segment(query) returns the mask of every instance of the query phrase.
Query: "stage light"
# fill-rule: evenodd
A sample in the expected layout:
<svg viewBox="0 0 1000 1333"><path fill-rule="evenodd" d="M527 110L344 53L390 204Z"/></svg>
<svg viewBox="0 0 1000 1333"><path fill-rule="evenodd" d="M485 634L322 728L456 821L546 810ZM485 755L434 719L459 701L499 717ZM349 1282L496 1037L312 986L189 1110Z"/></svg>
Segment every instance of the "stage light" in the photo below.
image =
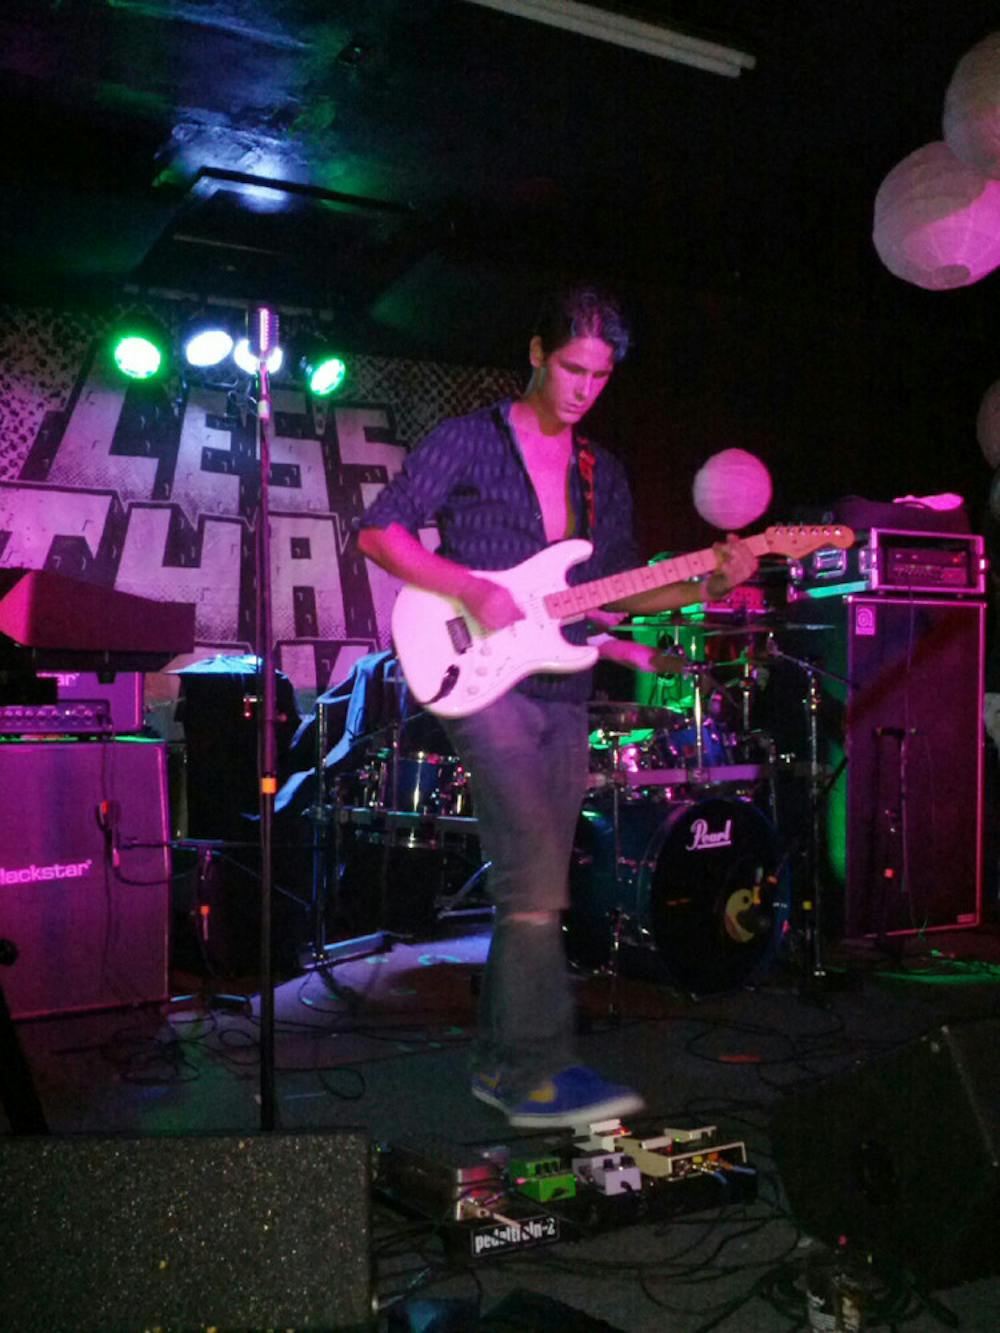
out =
<svg viewBox="0 0 1000 1333"><path fill-rule="evenodd" d="M164 372L169 362L168 354L169 338L165 331L152 319L145 315L127 316L117 323L111 334L110 341L111 357L119 373L131 380L142 382L156 379Z"/></svg>
<svg viewBox="0 0 1000 1333"><path fill-rule="evenodd" d="M222 321L208 315L191 320L182 332L181 341L182 352L188 365L199 369L212 368L225 360L233 352L234 340L232 334Z"/></svg>
<svg viewBox="0 0 1000 1333"><path fill-rule="evenodd" d="M310 393L319 397L331 396L342 388L347 376L347 366L344 358L325 342L316 337L307 341L298 352L296 367L302 375Z"/></svg>
<svg viewBox="0 0 1000 1333"><path fill-rule="evenodd" d="M259 358L253 355L250 349L249 340L244 337L237 342L233 350L233 358L237 366L245 373L251 375L257 375L259 368ZM267 361L267 370L270 375L275 375L279 373L284 361L284 352L280 346L275 346Z"/></svg>

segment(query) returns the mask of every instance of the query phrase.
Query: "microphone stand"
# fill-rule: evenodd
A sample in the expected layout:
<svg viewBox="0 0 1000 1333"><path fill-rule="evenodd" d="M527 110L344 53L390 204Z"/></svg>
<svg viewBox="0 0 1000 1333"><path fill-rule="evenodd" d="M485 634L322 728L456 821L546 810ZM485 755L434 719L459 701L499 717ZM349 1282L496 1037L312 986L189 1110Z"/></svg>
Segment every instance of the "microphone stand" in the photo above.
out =
<svg viewBox="0 0 1000 1333"><path fill-rule="evenodd" d="M272 420L272 403L267 360L277 344L277 313L264 307L252 311L257 328L251 330L250 346L258 361L258 395L256 416L260 464L259 473L260 486L256 530L256 620L260 710L258 738L260 842L260 1129L267 1131L275 1129L277 1120L275 1078L274 984L272 954L273 819L277 780L276 741L276 705L271 584L270 483Z"/></svg>

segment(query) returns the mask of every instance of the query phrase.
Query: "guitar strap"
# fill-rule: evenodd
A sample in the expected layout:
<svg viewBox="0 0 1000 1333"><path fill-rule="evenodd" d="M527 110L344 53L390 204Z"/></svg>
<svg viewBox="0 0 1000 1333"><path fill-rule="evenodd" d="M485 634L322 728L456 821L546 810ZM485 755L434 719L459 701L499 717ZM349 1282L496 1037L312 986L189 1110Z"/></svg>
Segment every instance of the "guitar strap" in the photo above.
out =
<svg viewBox="0 0 1000 1333"><path fill-rule="evenodd" d="M596 466L595 456L586 441L580 441L577 450L577 462L582 484L586 511L587 531L582 535L592 540L596 524L595 470Z"/></svg>

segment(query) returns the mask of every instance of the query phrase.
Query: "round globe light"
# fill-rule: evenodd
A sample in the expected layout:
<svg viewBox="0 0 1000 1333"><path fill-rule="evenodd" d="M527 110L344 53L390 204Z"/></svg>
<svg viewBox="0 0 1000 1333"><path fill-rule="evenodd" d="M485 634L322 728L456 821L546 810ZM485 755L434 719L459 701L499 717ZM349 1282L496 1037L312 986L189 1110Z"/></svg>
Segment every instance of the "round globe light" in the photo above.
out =
<svg viewBox="0 0 1000 1333"><path fill-rule="evenodd" d="M760 459L743 449L730 448L712 455L697 472L693 485L693 499L696 510L708 523L725 531L736 531L756 520L766 511L772 497L772 483L769 471Z"/></svg>

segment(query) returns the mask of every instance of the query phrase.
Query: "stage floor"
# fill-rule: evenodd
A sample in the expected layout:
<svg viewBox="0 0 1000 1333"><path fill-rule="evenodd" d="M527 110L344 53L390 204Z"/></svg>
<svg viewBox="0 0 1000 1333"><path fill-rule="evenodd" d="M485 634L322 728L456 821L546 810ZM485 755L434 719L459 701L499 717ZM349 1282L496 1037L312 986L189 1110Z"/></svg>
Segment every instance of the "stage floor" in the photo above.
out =
<svg viewBox="0 0 1000 1333"><path fill-rule="evenodd" d="M778 958L754 989L693 1000L665 985L629 977L618 983L618 1018L611 1014L611 982L602 976L579 977L580 1057L612 1078L636 1085L663 1123L715 1123L746 1143L760 1179L757 1203L622 1229L457 1272L424 1246L405 1243L408 1220L379 1203L376 1208L378 1289L387 1308L424 1274L426 1298L480 1299L484 1313L515 1289L541 1292L620 1330L778 1330L797 1326L775 1293L805 1253L806 1240L789 1214L767 1135L771 1107L805 1084L871 1060L941 1023L1000 1017L1000 932L991 927L903 939L900 958L890 960L866 943L825 947L826 984L806 984L796 958ZM313 971L285 980L276 989L277 1119L282 1129L362 1127L379 1143L417 1134L444 1135L458 1146L514 1142L501 1115L468 1095L466 1069L477 978L489 944L489 917L442 922L429 938L395 943L388 952L336 966L330 980ZM207 1131L251 1131L259 1125L259 996L246 978L247 1006L239 1005L240 984L216 982L176 973L172 1004L22 1022L16 1025L53 1133L192 1134ZM1000 1278L982 1278L941 1295L965 1329L996 1330ZM905 1327L922 1332L943 1327L937 1315L914 1298ZM303 1208L323 1207L301 1180Z"/></svg>

